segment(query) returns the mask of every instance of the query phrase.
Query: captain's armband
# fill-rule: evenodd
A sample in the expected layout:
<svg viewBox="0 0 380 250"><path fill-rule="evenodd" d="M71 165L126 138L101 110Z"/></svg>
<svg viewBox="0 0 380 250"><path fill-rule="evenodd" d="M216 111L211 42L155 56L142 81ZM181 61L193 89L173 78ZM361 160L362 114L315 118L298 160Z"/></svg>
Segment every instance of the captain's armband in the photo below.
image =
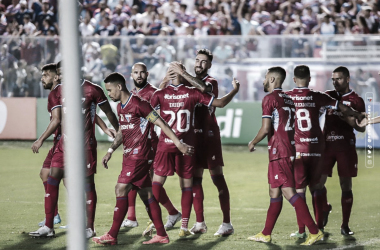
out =
<svg viewBox="0 0 380 250"><path fill-rule="evenodd" d="M149 122L153 123L157 120L159 116L158 113L154 110L150 112L146 118Z"/></svg>

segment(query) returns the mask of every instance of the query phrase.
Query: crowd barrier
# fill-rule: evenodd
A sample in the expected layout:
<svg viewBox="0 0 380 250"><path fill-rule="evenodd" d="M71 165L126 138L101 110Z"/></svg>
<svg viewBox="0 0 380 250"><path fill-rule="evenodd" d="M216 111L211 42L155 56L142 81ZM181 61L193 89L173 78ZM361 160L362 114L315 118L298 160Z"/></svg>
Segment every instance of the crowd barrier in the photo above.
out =
<svg viewBox="0 0 380 250"><path fill-rule="evenodd" d="M0 101L0 140L33 140L40 136L46 128L50 119L47 110L47 98L2 98ZM233 102L223 109L216 108L216 115L220 128L222 144L247 145L249 141L253 139L261 126L261 102ZM369 139L373 141L372 143L375 148L380 148L380 123L372 126L367 126L367 133L356 133L357 140L356 145L359 148L365 148ZM380 102L373 102L373 99L366 98L366 109L371 111L371 116L380 116ZM100 128L96 126L96 136L98 141L111 141L113 140L103 133ZM102 111L98 109L98 114L110 127L110 124L105 115ZM117 103L111 102L112 109L116 112ZM265 145L268 141L265 139L259 145Z"/></svg>

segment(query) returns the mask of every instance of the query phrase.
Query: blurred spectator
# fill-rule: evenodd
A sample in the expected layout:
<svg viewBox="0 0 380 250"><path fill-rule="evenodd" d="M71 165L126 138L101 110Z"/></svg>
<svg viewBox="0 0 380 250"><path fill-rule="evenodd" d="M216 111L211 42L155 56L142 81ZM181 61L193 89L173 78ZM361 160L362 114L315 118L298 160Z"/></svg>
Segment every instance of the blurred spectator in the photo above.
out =
<svg viewBox="0 0 380 250"><path fill-rule="evenodd" d="M360 14L358 16L358 24L359 26L362 30L364 34L377 34L379 29L379 19L377 15L377 14L372 13L372 7L368 6L362 6L362 10Z"/></svg>
<svg viewBox="0 0 380 250"><path fill-rule="evenodd" d="M21 44L21 59L23 59L28 65L32 65L37 64L41 61L42 61L43 55L43 49L40 44L36 38L31 39L31 38L26 37L24 41Z"/></svg>
<svg viewBox="0 0 380 250"><path fill-rule="evenodd" d="M26 80L27 74L25 69L26 65L26 62L22 60L18 62L18 68L16 71L17 78L15 83L12 88L12 90L8 95L8 97L28 97L29 95L29 87L26 82Z"/></svg>
<svg viewBox="0 0 380 250"><path fill-rule="evenodd" d="M86 10L90 11L92 13L97 9L100 2L100 0L83 0L83 9Z"/></svg>
<svg viewBox="0 0 380 250"><path fill-rule="evenodd" d="M226 45L224 40L222 40L221 42L220 40L220 45L219 45L215 48L213 52L214 58L215 61L218 62L223 63L227 60L233 57L233 50L231 46L230 45Z"/></svg>
<svg viewBox="0 0 380 250"><path fill-rule="evenodd" d="M142 30L137 24L137 23L136 19L132 19L131 21L131 25L130 25L128 34L126 35L130 36L134 36L140 34L144 34Z"/></svg>
<svg viewBox="0 0 380 250"><path fill-rule="evenodd" d="M160 41L160 45L156 48L155 53L156 56L159 57L163 56L165 57L165 61L170 63L176 59L174 57L176 53L176 50L172 45L168 44L168 41L164 39L161 40Z"/></svg>
<svg viewBox="0 0 380 250"><path fill-rule="evenodd" d="M179 36L183 36L186 35L186 29L189 25L189 24L185 22L181 22L180 20L176 19L174 21L174 25L175 35Z"/></svg>
<svg viewBox="0 0 380 250"><path fill-rule="evenodd" d="M31 19L33 16L33 12L31 10L27 9L27 1L25 0L21 0L20 3L20 10L16 13L14 17L18 24L24 25L24 15L29 15Z"/></svg>
<svg viewBox="0 0 380 250"><path fill-rule="evenodd" d="M176 17L176 13L177 13L179 9L179 3L173 0L169 0L163 4L159 9L159 11L163 11L163 15L168 18L169 18L169 22L172 23Z"/></svg>
<svg viewBox="0 0 380 250"><path fill-rule="evenodd" d="M118 64L119 55L118 48L110 42L112 41L106 38L105 43L100 49L101 56L103 63L107 69L111 70L113 72Z"/></svg>
<svg viewBox="0 0 380 250"><path fill-rule="evenodd" d="M165 77L167 69L168 69L169 65L169 63L165 61L165 56L163 55L162 54L159 58L159 60L149 71L150 82L157 87L158 87L163 78Z"/></svg>
<svg viewBox="0 0 380 250"><path fill-rule="evenodd" d="M90 11L86 9L85 14L83 21L82 21L79 26L79 30L81 34L82 37L93 36L95 33L96 20L92 18L92 15Z"/></svg>
<svg viewBox="0 0 380 250"><path fill-rule="evenodd" d="M124 12L122 12L122 4L121 6L120 4L115 7L112 18L112 23L116 26L118 30L122 30L121 29L125 20L129 19L129 16Z"/></svg>
<svg viewBox="0 0 380 250"><path fill-rule="evenodd" d="M52 23L52 24L56 26L56 21L54 13L49 9L49 0L42 0L42 11L36 16L36 20L39 31L43 29L43 20L49 16Z"/></svg>
<svg viewBox="0 0 380 250"><path fill-rule="evenodd" d="M104 16L106 17L102 20L101 25L97 31L96 33L100 36L103 37L116 36L120 34L116 26L112 23L111 24L111 20L109 16Z"/></svg>
<svg viewBox="0 0 380 250"><path fill-rule="evenodd" d="M36 30L36 26L31 22L31 16L30 18L29 14L25 14L27 15L24 15L23 25L20 25L20 30L21 34L25 34L27 36L33 35Z"/></svg>
<svg viewBox="0 0 380 250"><path fill-rule="evenodd" d="M1 47L0 54L0 68L3 72L3 76L5 84L2 85L2 90L1 88L2 96L7 96L9 91L11 91L11 87L12 85L16 80L16 71L18 67L17 61L18 63L18 61L13 55L9 53L8 45L4 43Z"/></svg>
<svg viewBox="0 0 380 250"><path fill-rule="evenodd" d="M14 19L16 14L19 12L20 8L19 0L12 0L12 4L10 4L7 8L5 12L5 17L6 15L7 21L8 23L12 23Z"/></svg>
<svg viewBox="0 0 380 250"><path fill-rule="evenodd" d="M336 34L337 30L336 27L335 22L331 21L331 19L330 15L326 14L322 14L318 21L319 22L317 26L316 26L312 29L312 33L319 33L323 35L331 35Z"/></svg>

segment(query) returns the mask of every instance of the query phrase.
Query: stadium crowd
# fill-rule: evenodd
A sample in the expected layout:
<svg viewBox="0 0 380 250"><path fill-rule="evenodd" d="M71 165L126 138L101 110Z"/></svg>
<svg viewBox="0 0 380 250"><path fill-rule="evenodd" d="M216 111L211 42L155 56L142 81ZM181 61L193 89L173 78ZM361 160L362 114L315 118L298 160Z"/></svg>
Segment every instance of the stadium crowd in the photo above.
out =
<svg viewBox="0 0 380 250"><path fill-rule="evenodd" d="M369 34L378 33L379 23L377 12L377 2L373 1L352 0L347 2L340 0L333 1L297 0L282 1L264 0L247 1L211 0L146 0L142 1L132 0L81 0L82 8L79 30L83 40L83 54L84 64L83 71L85 78L99 84L104 77L115 70L129 76L131 66L138 61L144 62L151 73L150 78L153 84L157 86L164 75L169 63L175 60L184 62L186 67L193 67L187 63L187 58L191 58L199 48L208 47L213 51L215 63L224 63L229 60L241 60L259 57L283 58L320 57L322 42L321 38L297 36L282 38L277 38L269 35L292 34L318 34L322 36L336 34ZM46 97L48 93L43 90L40 80L40 69L42 65L60 61L61 57L59 50L58 0L0 0L0 97L21 97L25 96ZM228 84L231 80L231 68L225 68L221 73ZM351 45L365 45L365 42L355 42ZM230 36L223 39L216 39L218 35ZM127 84L131 84L131 79L127 79Z"/></svg>

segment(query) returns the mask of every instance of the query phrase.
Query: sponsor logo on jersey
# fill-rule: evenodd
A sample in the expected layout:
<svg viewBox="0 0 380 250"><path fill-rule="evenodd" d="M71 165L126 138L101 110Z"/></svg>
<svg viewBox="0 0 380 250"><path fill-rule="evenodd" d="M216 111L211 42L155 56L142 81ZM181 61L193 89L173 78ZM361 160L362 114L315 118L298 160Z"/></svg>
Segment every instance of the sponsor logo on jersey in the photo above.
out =
<svg viewBox="0 0 380 250"><path fill-rule="evenodd" d="M296 152L296 159L300 159L301 157L301 153L300 152Z"/></svg>
<svg viewBox="0 0 380 250"><path fill-rule="evenodd" d="M304 108L311 107L315 107L315 103L313 102L308 102L304 103L302 102L300 103L296 103L294 104L296 108L297 107L306 107Z"/></svg>
<svg viewBox="0 0 380 250"><path fill-rule="evenodd" d="M343 140L344 138L344 136L342 135L328 135L326 139L326 141L330 141Z"/></svg>
<svg viewBox="0 0 380 250"><path fill-rule="evenodd" d="M347 106L351 106L351 102L349 101L343 101L343 104Z"/></svg>
<svg viewBox="0 0 380 250"><path fill-rule="evenodd" d="M175 107L173 108L183 107L184 106L184 102L181 102L177 103L169 103L169 107Z"/></svg>
<svg viewBox="0 0 380 250"><path fill-rule="evenodd" d="M284 99L284 103L290 105L294 105L293 101L289 99Z"/></svg>
<svg viewBox="0 0 380 250"><path fill-rule="evenodd" d="M124 116L122 115L120 115L120 121L124 121Z"/></svg>
<svg viewBox="0 0 380 250"><path fill-rule="evenodd" d="M164 99L170 100L179 99L189 98L189 93L187 93L182 95L166 94L164 95Z"/></svg>
<svg viewBox="0 0 380 250"><path fill-rule="evenodd" d="M123 130L134 129L134 124L130 124L126 125L121 125L121 129Z"/></svg>
<svg viewBox="0 0 380 250"><path fill-rule="evenodd" d="M132 115L130 114L125 114L125 118L127 122L130 122L131 120Z"/></svg>
<svg viewBox="0 0 380 250"><path fill-rule="evenodd" d="M318 137L314 137L316 138L300 138L300 142L318 142Z"/></svg>
<svg viewBox="0 0 380 250"><path fill-rule="evenodd" d="M321 157L321 154L319 153L300 153L300 156L304 156L315 157Z"/></svg>
<svg viewBox="0 0 380 250"><path fill-rule="evenodd" d="M128 148L123 151L124 153L125 154L130 153L132 150L132 148Z"/></svg>
<svg viewBox="0 0 380 250"><path fill-rule="evenodd" d="M127 172L127 174L125 175L130 176L131 174L131 172Z"/></svg>
<svg viewBox="0 0 380 250"><path fill-rule="evenodd" d="M273 148L273 152L272 150L273 154L275 154L277 153L277 149L275 148Z"/></svg>
<svg viewBox="0 0 380 250"><path fill-rule="evenodd" d="M271 146L268 146L268 150L272 149L271 148Z"/></svg>
<svg viewBox="0 0 380 250"><path fill-rule="evenodd" d="M136 153L137 155L139 151L136 147L133 151L134 156Z"/></svg>
<svg viewBox="0 0 380 250"><path fill-rule="evenodd" d="M277 180L278 179L278 175L279 174L275 175L275 179Z"/></svg>
<svg viewBox="0 0 380 250"><path fill-rule="evenodd" d="M173 141L171 139L165 138L164 142L165 140L165 143L173 143Z"/></svg>
<svg viewBox="0 0 380 250"><path fill-rule="evenodd" d="M308 100L306 101L311 101L313 100L313 96L299 96L295 95L297 96L291 96L292 101L293 100L301 101Z"/></svg>

